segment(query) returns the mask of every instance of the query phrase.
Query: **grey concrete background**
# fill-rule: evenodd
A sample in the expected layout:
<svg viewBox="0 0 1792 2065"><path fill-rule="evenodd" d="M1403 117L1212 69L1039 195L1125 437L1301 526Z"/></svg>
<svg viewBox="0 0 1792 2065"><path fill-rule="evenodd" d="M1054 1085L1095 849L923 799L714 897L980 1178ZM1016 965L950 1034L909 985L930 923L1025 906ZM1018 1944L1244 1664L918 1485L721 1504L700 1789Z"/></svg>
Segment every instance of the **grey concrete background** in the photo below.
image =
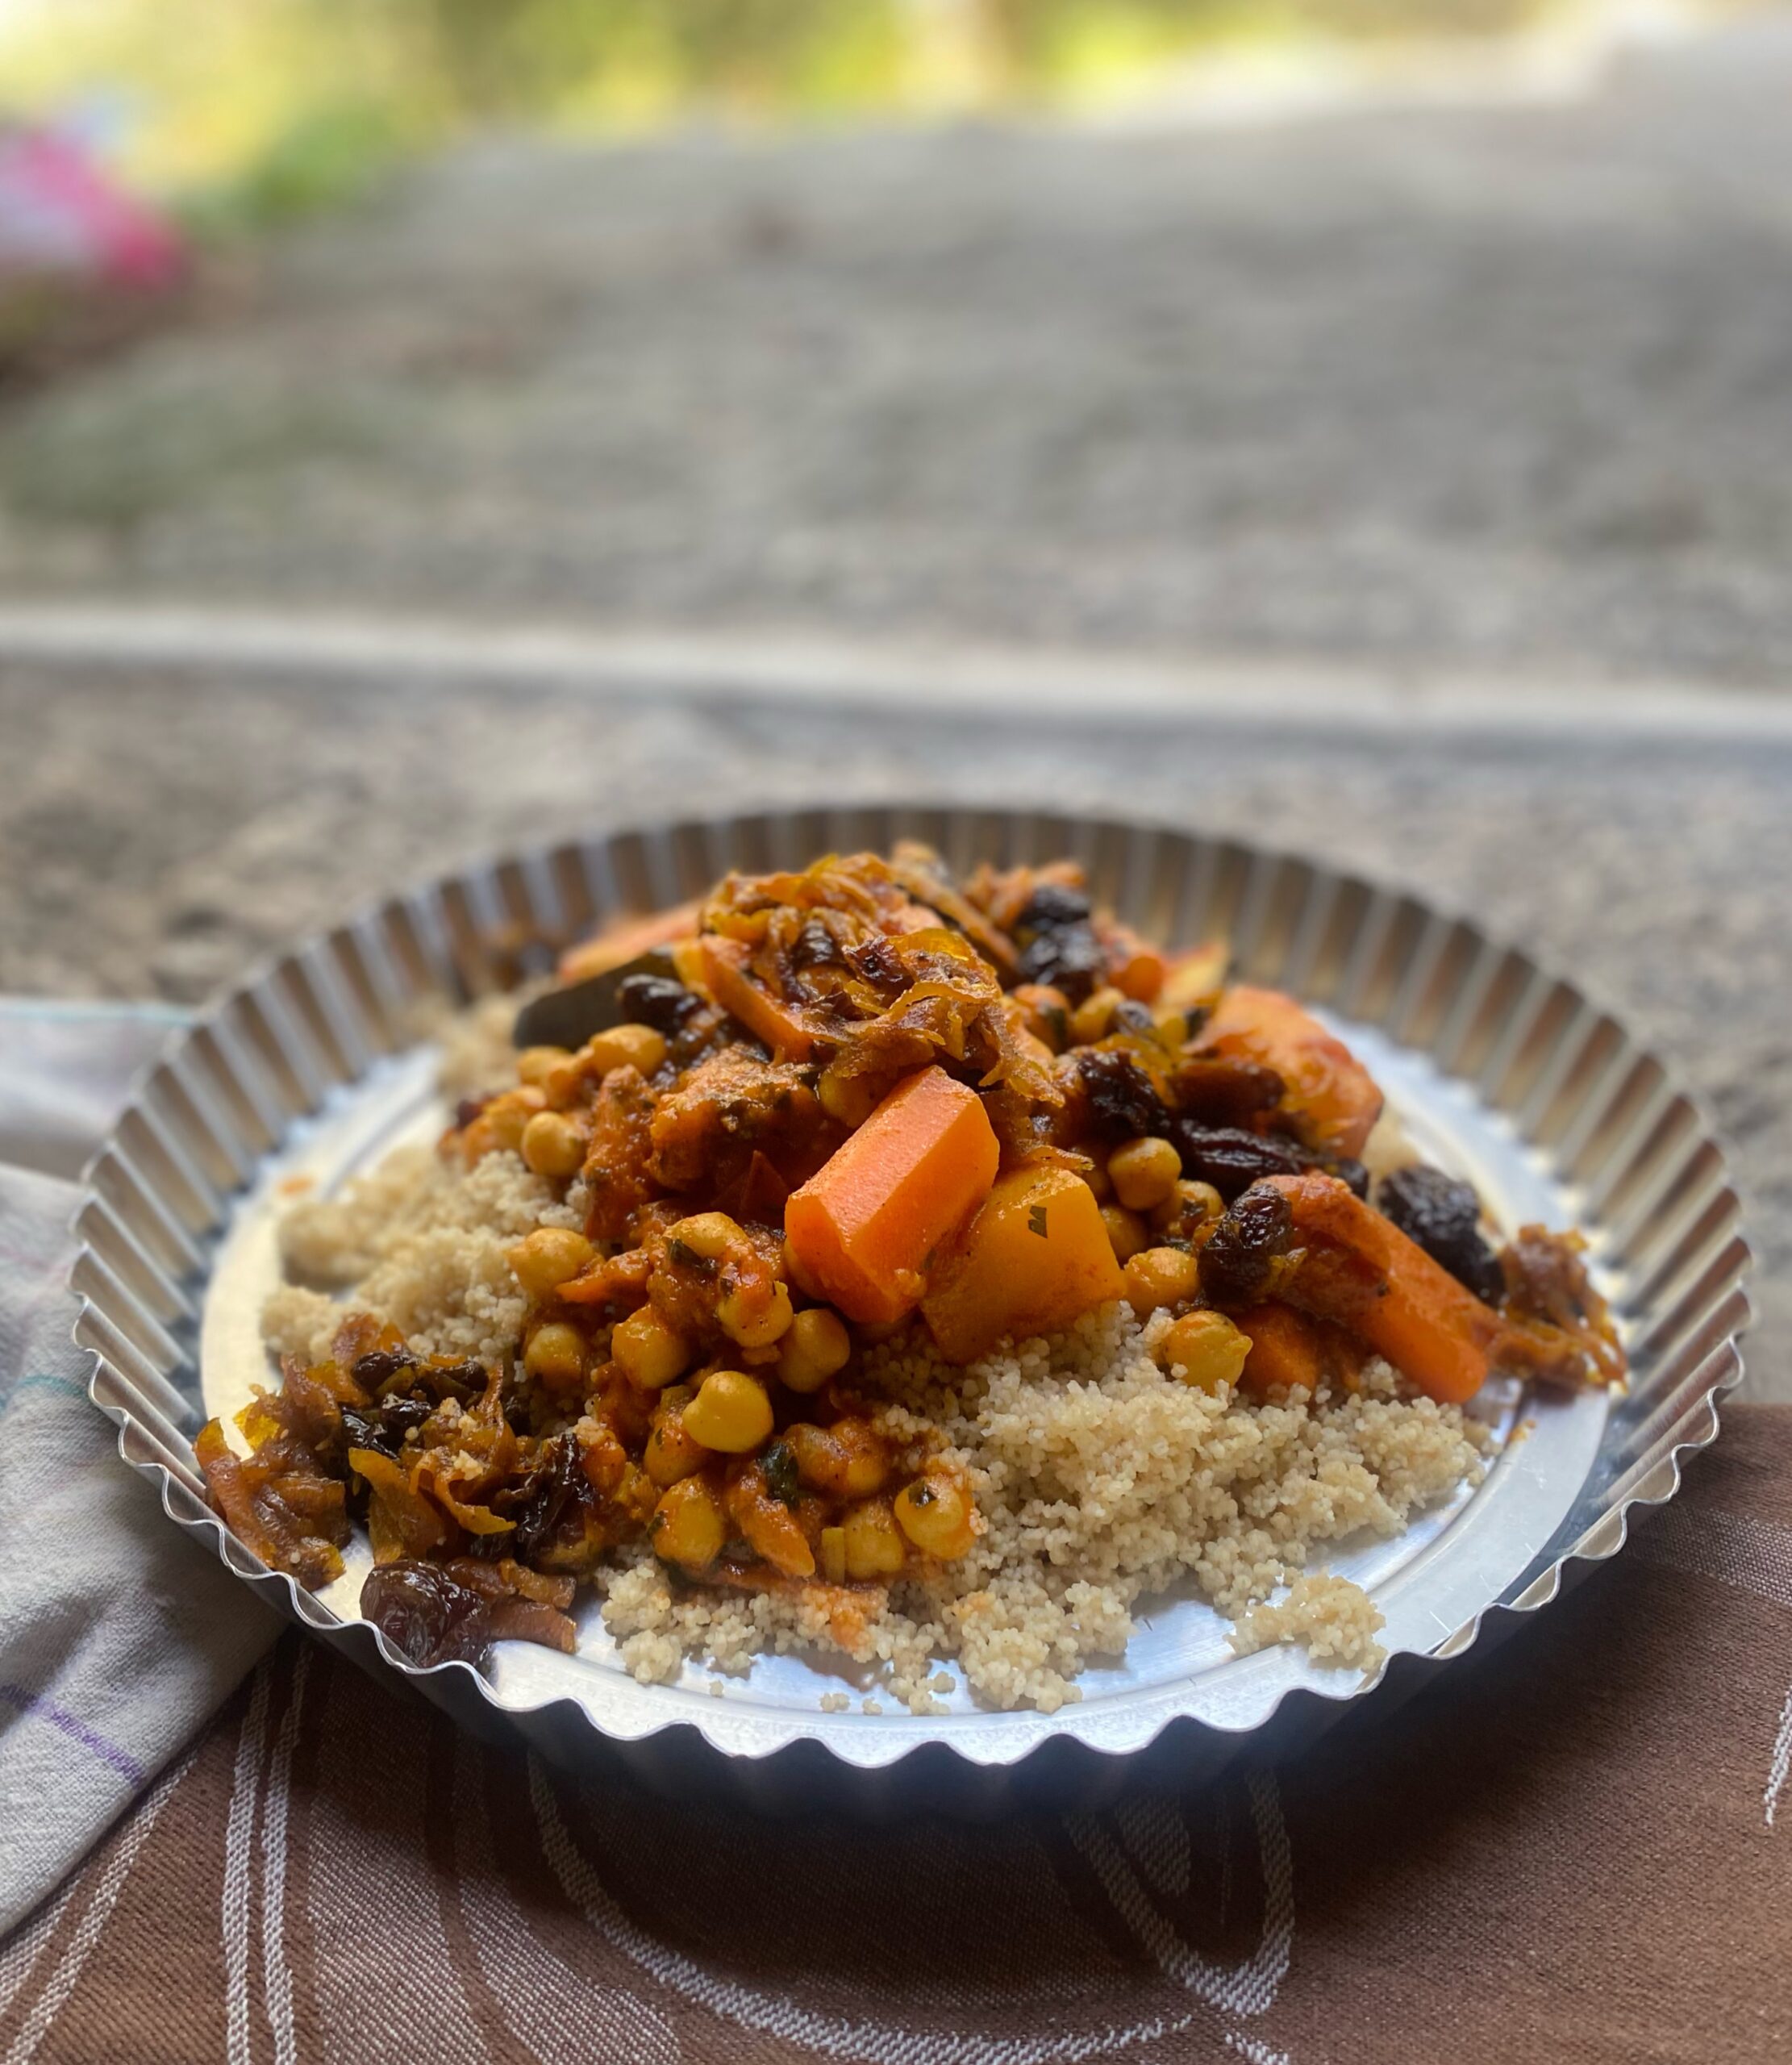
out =
<svg viewBox="0 0 1792 2065"><path fill-rule="evenodd" d="M267 947L380 889L495 846L658 813L855 793L928 792L1134 809L1311 849L1471 910L1588 983L1709 1097L1736 1143L1762 1262L1760 1391L1792 1398L1792 1050L1786 966L1792 758L1779 697L1792 638L1792 39L1774 21L1707 47L1636 64L1579 104L1333 119L1243 134L978 131L745 146L690 141L602 153L493 144L419 172L359 215L296 236L203 321L0 411L0 603L244 601L313 624L320 610L620 628L1073 650L1089 682L1081 712L905 708L898 686L845 707L779 700L773 682L696 698L652 682L443 679L424 670L86 664L75 638L56 666L0 649L0 988L196 999ZM1298 663L1327 693L1121 716L1102 697L1101 657L1247 655ZM1577 712L1569 728L1349 722L1364 682L1458 669ZM1701 697L1732 683L1759 699L1761 734L1700 735ZM1626 680L1673 682L1686 720L1627 731Z"/></svg>
<svg viewBox="0 0 1792 2065"><path fill-rule="evenodd" d="M1705 44L1635 56L1569 104L1343 114L1250 130L1117 134L1023 127L590 149L493 143L421 169L357 212L285 240L197 323L0 415L0 595L173 594L688 625L787 626L1165 651L1240 651L1777 682L1792 650L1792 24L1772 15Z"/></svg>

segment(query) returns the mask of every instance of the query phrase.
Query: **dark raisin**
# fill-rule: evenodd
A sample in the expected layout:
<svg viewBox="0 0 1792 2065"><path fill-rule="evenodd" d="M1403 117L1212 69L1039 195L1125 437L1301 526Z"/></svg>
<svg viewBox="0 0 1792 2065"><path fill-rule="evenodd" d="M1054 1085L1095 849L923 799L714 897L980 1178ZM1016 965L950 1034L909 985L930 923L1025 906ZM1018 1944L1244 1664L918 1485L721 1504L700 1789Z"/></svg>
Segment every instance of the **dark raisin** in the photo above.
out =
<svg viewBox="0 0 1792 2065"><path fill-rule="evenodd" d="M400 1452L406 1433L426 1421L432 1408L426 1401L399 1396L387 1398L365 1414L352 1408L344 1408L342 1416L348 1447L368 1448L395 1459Z"/></svg>
<svg viewBox="0 0 1792 2065"><path fill-rule="evenodd" d="M1266 1187L1247 1190L1223 1215L1199 1254L1199 1269L1202 1291L1213 1304L1240 1308L1261 1299L1269 1283L1273 1263L1290 1249L1293 1237L1292 1212L1287 1199L1278 1191Z"/></svg>
<svg viewBox="0 0 1792 2065"><path fill-rule="evenodd" d="M804 923L790 946L790 957L792 965L799 969L811 969L826 966L844 966L844 952L832 932L818 918L812 917Z"/></svg>
<svg viewBox="0 0 1792 2065"><path fill-rule="evenodd" d="M667 1036L674 1035L690 1017L703 1007L701 996L674 978L640 972L626 977L619 987L618 1001L626 1021L644 1024Z"/></svg>
<svg viewBox="0 0 1792 2065"><path fill-rule="evenodd" d="M456 1107L454 1124L456 1129L464 1130L479 1116L490 1100L490 1097L470 1097L460 1099Z"/></svg>
<svg viewBox="0 0 1792 2065"><path fill-rule="evenodd" d="M544 1445L533 1468L521 1485L502 1496L502 1506L494 1501L494 1510L516 1521L513 1533L503 1538L509 1545L506 1551L526 1562L552 1541L569 1504L577 1504L586 1485L578 1445L571 1435L562 1435Z"/></svg>
<svg viewBox="0 0 1792 2065"><path fill-rule="evenodd" d="M1149 1007L1133 999L1124 999L1115 1009L1113 1023L1115 1029L1136 1032L1155 1032L1156 1021Z"/></svg>
<svg viewBox="0 0 1792 2065"><path fill-rule="evenodd" d="M1104 1138L1121 1139L1165 1133L1169 1124L1169 1113L1148 1074L1132 1056L1121 1049L1101 1048L1084 1051L1077 1057L1077 1074L1087 1095L1094 1129Z"/></svg>
<svg viewBox="0 0 1792 2065"><path fill-rule="evenodd" d="M1052 986L1059 988L1073 1005L1086 1000L1106 973L1106 957L1101 944L1086 922L1042 928L1023 945L1016 966L1019 981Z"/></svg>
<svg viewBox="0 0 1792 2065"><path fill-rule="evenodd" d="M786 1443L780 1441L772 1444L760 1458L761 1469L770 1496L789 1507L795 1504L800 1495L800 1483L795 1456Z"/></svg>
<svg viewBox="0 0 1792 2065"><path fill-rule="evenodd" d="M1086 891L1049 880L1036 885L1016 919L1013 928L1018 936L1034 930L1059 928L1088 920L1092 912L1092 903Z"/></svg>
<svg viewBox="0 0 1792 2065"><path fill-rule="evenodd" d="M374 1397L391 1386L395 1378L406 1376L419 1366L420 1358L407 1350L372 1351L357 1358L352 1371L357 1385Z"/></svg>
<svg viewBox="0 0 1792 2065"><path fill-rule="evenodd" d="M1204 1127L1187 1120L1177 1122L1169 1135L1181 1155L1184 1176L1211 1183L1227 1202L1234 1199L1265 1176L1298 1173L1311 1165L1311 1158L1294 1142L1277 1136L1262 1136L1235 1128Z"/></svg>
<svg viewBox="0 0 1792 2065"><path fill-rule="evenodd" d="M1473 1187L1429 1166L1416 1165L1390 1174L1381 1183L1377 1203L1386 1216L1477 1296L1496 1304L1502 1295L1504 1282L1497 1258L1479 1231L1480 1204Z"/></svg>

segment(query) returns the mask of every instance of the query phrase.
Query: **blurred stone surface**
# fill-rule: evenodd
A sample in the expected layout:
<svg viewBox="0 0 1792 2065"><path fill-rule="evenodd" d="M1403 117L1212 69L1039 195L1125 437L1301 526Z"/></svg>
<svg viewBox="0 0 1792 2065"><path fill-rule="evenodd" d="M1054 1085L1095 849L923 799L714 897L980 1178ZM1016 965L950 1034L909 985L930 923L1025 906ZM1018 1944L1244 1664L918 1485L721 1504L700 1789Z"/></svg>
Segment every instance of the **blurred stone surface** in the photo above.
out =
<svg viewBox="0 0 1792 2065"><path fill-rule="evenodd" d="M1792 32L1774 19L1704 45L1632 58L1591 98L1567 104L1341 115L1253 130L1106 134L1022 127L738 143L702 139L604 150L494 144L418 171L356 215L291 236L209 320L0 412L0 594L167 593L663 624L787 625L1140 649L1299 653L1776 682L1792 648Z"/></svg>
<svg viewBox="0 0 1792 2065"><path fill-rule="evenodd" d="M1761 1266L1757 1395L1792 1393L1792 1036L1786 1012L1786 911L1792 898L1791 743L1673 740L1626 744L1593 730L1550 740L1412 730L1394 738L1252 723L1115 721L1093 682L1087 720L1028 724L721 701L345 679L238 682L206 676L32 672L0 668L0 731L15 778L0 794L0 989L198 999L277 945L383 891L488 852L651 817L860 796L944 797L1138 813L1310 851L1472 913L1587 986L1707 1099L1736 1148Z"/></svg>

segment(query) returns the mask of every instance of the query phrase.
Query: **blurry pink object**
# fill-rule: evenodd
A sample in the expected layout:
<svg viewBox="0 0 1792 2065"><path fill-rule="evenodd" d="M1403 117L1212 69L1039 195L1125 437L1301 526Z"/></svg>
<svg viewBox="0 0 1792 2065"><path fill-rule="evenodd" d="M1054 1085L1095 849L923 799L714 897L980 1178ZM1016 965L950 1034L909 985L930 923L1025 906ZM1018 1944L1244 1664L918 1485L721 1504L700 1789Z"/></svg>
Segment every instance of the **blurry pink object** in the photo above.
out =
<svg viewBox="0 0 1792 2065"><path fill-rule="evenodd" d="M0 129L0 279L51 274L131 289L154 289L173 284L185 269L185 245L171 223L117 182L79 143L49 128Z"/></svg>

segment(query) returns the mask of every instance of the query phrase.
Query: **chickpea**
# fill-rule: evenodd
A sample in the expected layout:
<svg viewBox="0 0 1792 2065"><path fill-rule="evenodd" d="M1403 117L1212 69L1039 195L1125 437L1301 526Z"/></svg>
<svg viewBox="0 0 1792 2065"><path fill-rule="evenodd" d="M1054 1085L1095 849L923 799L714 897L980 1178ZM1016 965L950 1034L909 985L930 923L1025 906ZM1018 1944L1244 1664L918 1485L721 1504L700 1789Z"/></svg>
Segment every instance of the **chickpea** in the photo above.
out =
<svg viewBox="0 0 1792 2065"><path fill-rule="evenodd" d="M1199 1286L1198 1261L1194 1255L1177 1248L1161 1246L1142 1249L1124 1264L1123 1270L1127 1299L1141 1320L1155 1309L1185 1302L1194 1295Z"/></svg>
<svg viewBox="0 0 1792 2065"><path fill-rule="evenodd" d="M686 1433L708 1449L723 1454L747 1454L757 1448L772 1432L774 1416L765 1386L744 1372L719 1369L705 1379L695 1398L682 1411Z"/></svg>
<svg viewBox="0 0 1792 2065"><path fill-rule="evenodd" d="M740 1346L748 1349L765 1347L779 1340L793 1323L794 1315L789 1289L782 1281L773 1281L769 1300L739 1288L726 1289L716 1304L716 1319L725 1333Z"/></svg>
<svg viewBox="0 0 1792 2065"><path fill-rule="evenodd" d="M649 1537L656 1554L692 1572L709 1567L719 1554L727 1537L727 1525L722 1508L711 1486L702 1478L693 1475L673 1483L660 1496L649 1523Z"/></svg>
<svg viewBox="0 0 1792 2065"><path fill-rule="evenodd" d="M552 1322L539 1327L531 1337L524 1350L524 1366L528 1372L553 1389L569 1389L581 1381L584 1374L585 1341L576 1329L563 1323Z"/></svg>
<svg viewBox="0 0 1792 2065"><path fill-rule="evenodd" d="M520 1149L524 1162L536 1174L548 1179L565 1179L575 1174L583 1162L586 1148L586 1133L576 1120L561 1112L543 1111L531 1116L521 1136Z"/></svg>
<svg viewBox="0 0 1792 2065"><path fill-rule="evenodd" d="M551 1075L573 1059L569 1049L559 1046L544 1045L524 1049L516 1058L519 1081L523 1084L546 1091Z"/></svg>
<svg viewBox="0 0 1792 2065"><path fill-rule="evenodd" d="M657 1390L674 1382L689 1366L691 1350L683 1337L646 1305L616 1325L611 1333L611 1354L631 1382L644 1390Z"/></svg>
<svg viewBox="0 0 1792 2065"><path fill-rule="evenodd" d="M644 1024L631 1023L618 1026L593 1036L581 1051L581 1058L590 1071L601 1076L618 1067L632 1065L644 1076L650 1076L664 1063L668 1049L665 1037L656 1030Z"/></svg>
<svg viewBox="0 0 1792 2065"><path fill-rule="evenodd" d="M467 1149L475 1158L495 1150L518 1151L530 1119L545 1108L546 1100L542 1091L526 1084L491 1099L469 1126L465 1137Z"/></svg>
<svg viewBox="0 0 1792 2065"><path fill-rule="evenodd" d="M1023 984L1011 993L1013 1001L1023 1008L1027 1029L1056 1054L1069 1044L1070 1008L1064 991L1049 984Z"/></svg>
<svg viewBox="0 0 1792 2065"><path fill-rule="evenodd" d="M829 1582L836 1584L844 1583L848 1576L845 1529L838 1525L823 1528L820 1537L821 1565L823 1577Z"/></svg>
<svg viewBox="0 0 1792 2065"><path fill-rule="evenodd" d="M709 1452L693 1439L683 1425L681 1400L679 1405L657 1414L643 1454L643 1464L650 1479L657 1485L665 1487L697 1472L708 1459Z"/></svg>
<svg viewBox="0 0 1792 2065"><path fill-rule="evenodd" d="M1218 1191L1211 1183L1184 1179L1177 1182L1171 1194L1151 1214L1153 1226L1161 1233L1179 1229L1190 1231L1222 1216L1225 1205Z"/></svg>
<svg viewBox="0 0 1792 2065"><path fill-rule="evenodd" d="M667 1237L701 1259L719 1262L745 1240L742 1228L727 1215L714 1210L679 1220L668 1231Z"/></svg>
<svg viewBox="0 0 1792 2065"><path fill-rule="evenodd" d="M519 1283L533 1298L545 1298L576 1275L595 1257L595 1249L586 1237L572 1229L541 1226L508 1249L506 1257Z"/></svg>
<svg viewBox="0 0 1792 2065"><path fill-rule="evenodd" d="M817 1391L845 1365L851 1355L851 1341L845 1325L831 1309L819 1306L795 1313L779 1343L777 1375L788 1389L804 1394Z"/></svg>
<svg viewBox="0 0 1792 2065"><path fill-rule="evenodd" d="M1086 1045L1101 1040L1110 1030L1118 1008L1126 999L1117 987L1104 987L1096 990L1071 1014L1070 1031L1073 1044Z"/></svg>
<svg viewBox="0 0 1792 2065"><path fill-rule="evenodd" d="M1171 1325L1161 1346L1163 1364L1183 1383L1211 1393L1222 1383L1237 1384L1252 1345L1249 1337L1223 1315L1212 1310L1198 1310L1183 1315Z"/></svg>
<svg viewBox="0 0 1792 2065"><path fill-rule="evenodd" d="M943 1472L931 1472L906 1486L894 1500L894 1516L903 1533L916 1548L941 1560L952 1561L967 1554L974 1540L972 1501L960 1486Z"/></svg>
<svg viewBox="0 0 1792 2065"><path fill-rule="evenodd" d="M1181 1170L1181 1158L1175 1147L1166 1139L1141 1137L1126 1142L1110 1157L1106 1168L1119 1203L1131 1211L1144 1212L1159 1205L1173 1195Z"/></svg>
<svg viewBox="0 0 1792 2065"><path fill-rule="evenodd" d="M1144 1225L1137 1215L1116 1204L1102 1205L1100 1216L1107 1231L1116 1260L1123 1264L1144 1248L1148 1239Z"/></svg>
<svg viewBox="0 0 1792 2065"><path fill-rule="evenodd" d="M847 1576L856 1581L893 1575L901 1571L906 1558L905 1543L888 1499L870 1498L849 1509L841 1521Z"/></svg>
<svg viewBox="0 0 1792 2065"><path fill-rule="evenodd" d="M1114 1196L1113 1186L1105 1166L1098 1162L1091 1164L1085 1176L1085 1180L1098 1201L1104 1204L1111 1202Z"/></svg>
<svg viewBox="0 0 1792 2065"><path fill-rule="evenodd" d="M862 1418L848 1417L826 1429L800 1422L786 1429L783 1437L796 1462L799 1477L806 1485L840 1498L862 1498L880 1491L887 1476L890 1462L884 1444L873 1427Z"/></svg>

